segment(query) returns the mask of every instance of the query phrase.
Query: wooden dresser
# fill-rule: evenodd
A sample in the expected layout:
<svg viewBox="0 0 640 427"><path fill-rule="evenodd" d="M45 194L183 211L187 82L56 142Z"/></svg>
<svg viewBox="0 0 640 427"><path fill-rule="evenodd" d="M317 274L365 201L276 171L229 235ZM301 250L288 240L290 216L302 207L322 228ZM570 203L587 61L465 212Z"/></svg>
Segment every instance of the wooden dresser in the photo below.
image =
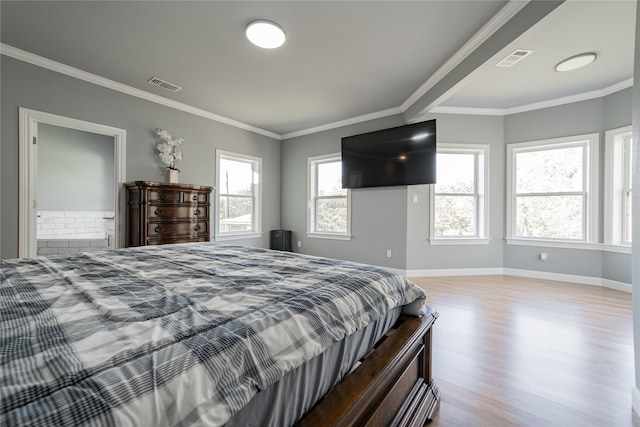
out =
<svg viewBox="0 0 640 427"><path fill-rule="evenodd" d="M185 184L175 184L141 181L137 181L124 184L127 191L127 231L126 246L158 245L162 244L210 241L210 214L211 194L213 187Z"/></svg>

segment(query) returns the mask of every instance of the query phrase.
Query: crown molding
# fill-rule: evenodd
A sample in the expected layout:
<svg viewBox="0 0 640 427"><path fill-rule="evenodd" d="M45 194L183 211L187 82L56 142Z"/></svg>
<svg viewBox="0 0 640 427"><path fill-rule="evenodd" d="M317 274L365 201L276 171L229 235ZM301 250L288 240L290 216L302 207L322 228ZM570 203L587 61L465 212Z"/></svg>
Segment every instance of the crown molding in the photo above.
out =
<svg viewBox="0 0 640 427"><path fill-rule="evenodd" d="M284 140L350 125L404 113L407 107L408 100L400 106L301 130L282 135L179 102L160 96L69 66L11 46L0 42L0 54L91 83L162 105L265 136L278 140ZM412 120L411 123L423 121L428 114L448 114L504 116L572 103L606 96L629 87L633 86L633 77L606 88L551 100L503 109L495 108L443 106L437 106ZM507 8L514 0L502 9ZM518 13L512 9L513 14Z"/></svg>
<svg viewBox="0 0 640 427"><path fill-rule="evenodd" d="M429 114L448 114L471 115L505 116L525 112L568 104L581 101L603 97L627 88L633 86L633 78L631 78L602 89L536 103L504 109L498 108L470 107L442 106L437 106L425 113L409 121L409 123L414 123L427 120ZM401 114L405 111L402 106L380 111L298 131L281 135L282 140L293 138L362 122L381 118L397 114Z"/></svg>
<svg viewBox="0 0 640 427"><path fill-rule="evenodd" d="M441 114L482 115L499 116L503 116L507 113L505 109L491 108L482 108L446 106L437 106L428 111L429 114L436 113ZM415 121L423 120L424 116L423 115L416 118Z"/></svg>
<svg viewBox="0 0 640 427"><path fill-rule="evenodd" d="M403 113L401 106L392 108L347 119L326 124L282 135L283 140L297 137L315 133L341 127L377 119Z"/></svg>
<svg viewBox="0 0 640 427"><path fill-rule="evenodd" d="M631 78L602 89L554 99L505 109L493 108L482 108L447 106L437 106L428 111L429 114L437 113L446 114L492 115L497 116L505 116L568 104L603 97L619 91L633 86L633 78ZM424 120L425 114L415 119L415 121Z"/></svg>
<svg viewBox="0 0 640 427"><path fill-rule="evenodd" d="M221 123L272 138L277 140L281 140L281 135L226 117L145 91L96 75L14 47L0 42L0 54L84 81L145 100Z"/></svg>
<svg viewBox="0 0 640 427"><path fill-rule="evenodd" d="M514 114L562 105L598 98L603 97L616 92L627 88L633 86L633 78L631 78L602 89L554 99L546 101L509 108L505 110L505 115L509 115Z"/></svg>

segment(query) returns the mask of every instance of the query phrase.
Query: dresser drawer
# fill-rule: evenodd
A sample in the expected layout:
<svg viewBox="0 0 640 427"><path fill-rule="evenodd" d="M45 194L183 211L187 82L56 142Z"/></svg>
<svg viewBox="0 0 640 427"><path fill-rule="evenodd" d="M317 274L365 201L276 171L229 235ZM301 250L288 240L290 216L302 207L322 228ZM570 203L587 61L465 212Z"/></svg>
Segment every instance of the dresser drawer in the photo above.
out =
<svg viewBox="0 0 640 427"><path fill-rule="evenodd" d="M203 204L209 204L209 193L197 192L182 192L182 203Z"/></svg>
<svg viewBox="0 0 640 427"><path fill-rule="evenodd" d="M151 189L150 189L147 194L148 194L147 200L150 202L169 202L180 203L182 200L182 192L178 190Z"/></svg>
<svg viewBox="0 0 640 427"><path fill-rule="evenodd" d="M180 237L175 237L155 238L149 237L146 244L151 245L173 244L178 243L200 242L204 242L209 241L207 236L190 236L186 237L182 236Z"/></svg>
<svg viewBox="0 0 640 427"><path fill-rule="evenodd" d="M150 220L160 220L165 219L169 220L174 219L185 219L208 218L208 207L204 206L174 206L154 205L150 204L148 208L147 215Z"/></svg>
<svg viewBox="0 0 640 427"><path fill-rule="evenodd" d="M166 223L147 223L147 234L149 238L156 237L162 237L175 235L202 234L208 234L208 221L200 221L198 222L188 222Z"/></svg>

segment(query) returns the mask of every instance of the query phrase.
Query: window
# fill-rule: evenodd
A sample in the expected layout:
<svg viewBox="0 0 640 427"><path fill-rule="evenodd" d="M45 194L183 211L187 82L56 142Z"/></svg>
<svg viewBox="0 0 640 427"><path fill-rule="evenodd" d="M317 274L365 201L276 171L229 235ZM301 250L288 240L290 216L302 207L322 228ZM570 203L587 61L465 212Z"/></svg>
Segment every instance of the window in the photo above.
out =
<svg viewBox="0 0 640 427"><path fill-rule="evenodd" d="M350 191L342 188L342 168L341 155L339 153L328 155L308 158L308 236L315 237L346 239L350 239Z"/></svg>
<svg viewBox="0 0 640 427"><path fill-rule="evenodd" d="M630 244L632 243L632 161L634 160L631 141L631 135L628 135L624 140L625 161L624 161L625 165L623 183L624 181L623 190L624 203L623 214L624 219L623 232L623 243Z"/></svg>
<svg viewBox="0 0 640 427"><path fill-rule="evenodd" d="M631 174L633 157L631 139L632 134L631 126L611 130L606 132L605 167L605 229L604 233L605 239L605 244L613 245L630 246L632 242L631 214L632 182Z"/></svg>
<svg viewBox="0 0 640 427"><path fill-rule="evenodd" d="M507 192L510 196L507 201L508 219L507 238L536 240L593 243L597 242L597 228L598 134L588 134L579 136L532 142L509 144L507 148L507 169L508 173Z"/></svg>
<svg viewBox="0 0 640 427"><path fill-rule="evenodd" d="M432 244L453 243L488 243L488 178L489 146L476 144L457 144L439 143L437 155L437 183L431 187L431 233L430 240Z"/></svg>
<svg viewBox="0 0 640 427"><path fill-rule="evenodd" d="M220 150L216 150L217 182L216 188L217 202L217 237L233 236L252 237L260 235L261 229L261 159L253 157L227 152Z"/></svg>

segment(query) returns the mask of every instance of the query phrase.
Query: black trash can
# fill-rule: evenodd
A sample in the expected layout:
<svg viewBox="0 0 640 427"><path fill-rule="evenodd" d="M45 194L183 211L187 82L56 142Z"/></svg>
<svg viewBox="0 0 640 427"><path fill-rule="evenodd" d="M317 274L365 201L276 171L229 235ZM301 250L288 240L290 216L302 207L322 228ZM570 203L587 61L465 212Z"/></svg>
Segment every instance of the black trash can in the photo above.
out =
<svg viewBox="0 0 640 427"><path fill-rule="evenodd" d="M292 251L292 232L289 230L272 230L270 233L270 249L286 251Z"/></svg>

